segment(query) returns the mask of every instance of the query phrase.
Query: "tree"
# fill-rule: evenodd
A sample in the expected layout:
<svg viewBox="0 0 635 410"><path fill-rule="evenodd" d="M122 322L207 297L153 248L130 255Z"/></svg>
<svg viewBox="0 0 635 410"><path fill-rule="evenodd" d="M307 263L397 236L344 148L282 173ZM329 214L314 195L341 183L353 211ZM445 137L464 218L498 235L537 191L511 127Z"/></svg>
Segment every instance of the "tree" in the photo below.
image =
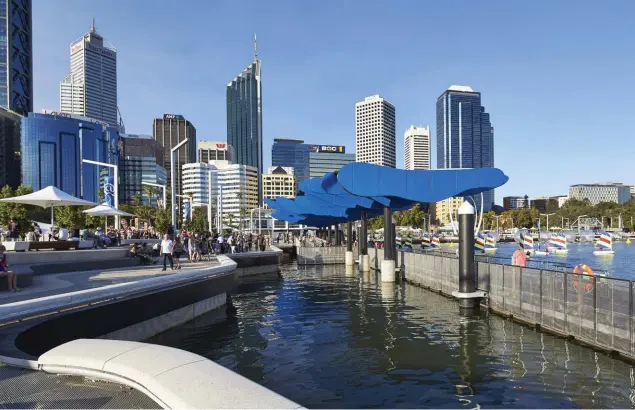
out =
<svg viewBox="0 0 635 410"><path fill-rule="evenodd" d="M149 202L148 200L148 205L150 205L152 204L152 200L155 191L153 186L148 185L144 185L143 189L145 194L148 196Z"/></svg>
<svg viewBox="0 0 635 410"><path fill-rule="evenodd" d="M383 227L384 220L384 216L377 216L377 217L369 219L368 224L368 228L373 231L380 229Z"/></svg>
<svg viewBox="0 0 635 410"><path fill-rule="evenodd" d="M86 215L81 211L88 209L88 207L68 206L64 206L60 207L55 207L55 219L56 225L61 226L68 228L78 228L84 226L86 222Z"/></svg>
<svg viewBox="0 0 635 410"><path fill-rule="evenodd" d="M16 203L0 203L0 223L4 226L6 226L12 218L17 223L21 232L25 232L30 225L29 218L31 210L35 210L37 207ZM33 192L31 186L21 185L14 191L10 186L6 185L0 191L0 198L7 198L29 194Z"/></svg>
<svg viewBox="0 0 635 410"><path fill-rule="evenodd" d="M141 203L141 196L137 195L136 195L132 197L132 202L134 206L139 206Z"/></svg>
<svg viewBox="0 0 635 410"><path fill-rule="evenodd" d="M167 233L169 228L171 224L171 212L169 209L158 208L156 211L154 225L155 229L158 233L163 234Z"/></svg>
<svg viewBox="0 0 635 410"><path fill-rule="evenodd" d="M152 226L152 218L155 218L157 214L157 210L150 207L150 205L142 205L135 208L133 214L138 217L142 221L147 221L149 226Z"/></svg>
<svg viewBox="0 0 635 410"><path fill-rule="evenodd" d="M192 216L191 220L187 221L186 226L187 229L197 232L205 232L208 230L208 226L207 209L204 207L197 207L193 209Z"/></svg>

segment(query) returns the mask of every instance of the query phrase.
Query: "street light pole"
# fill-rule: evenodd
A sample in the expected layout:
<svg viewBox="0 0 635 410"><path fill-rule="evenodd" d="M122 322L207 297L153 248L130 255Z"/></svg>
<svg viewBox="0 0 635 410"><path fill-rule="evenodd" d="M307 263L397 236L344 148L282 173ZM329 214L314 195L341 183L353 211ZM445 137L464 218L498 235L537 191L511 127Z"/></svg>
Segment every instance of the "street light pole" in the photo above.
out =
<svg viewBox="0 0 635 410"><path fill-rule="evenodd" d="M142 182L142 185L146 185L151 186L162 188L163 200L163 208L166 209L167 209L166 197L166 185L157 184L153 183Z"/></svg>
<svg viewBox="0 0 635 410"><path fill-rule="evenodd" d="M578 216L577 219L578 237L580 234L580 220L582 217L586 217L588 215L581 215L583 216Z"/></svg>
<svg viewBox="0 0 635 410"><path fill-rule="evenodd" d="M172 147L170 156L171 178L171 219L172 225L174 230L176 230L176 201L175 183L176 179L175 160L175 154L177 150L187 143L189 139L186 138L178 144L173 148Z"/></svg>
<svg viewBox="0 0 635 410"><path fill-rule="evenodd" d="M108 167L114 170L113 175L114 181L113 186L114 184L114 201L115 209L118 209L119 201L119 194L118 171L118 165L85 159L81 161L89 164ZM119 230L120 224L120 216L115 216L115 229Z"/></svg>
<svg viewBox="0 0 635 410"><path fill-rule="evenodd" d="M540 216L546 216L547 222L547 226L546 228L548 232L549 230L549 216L554 215L554 213L550 213L552 214L540 214Z"/></svg>

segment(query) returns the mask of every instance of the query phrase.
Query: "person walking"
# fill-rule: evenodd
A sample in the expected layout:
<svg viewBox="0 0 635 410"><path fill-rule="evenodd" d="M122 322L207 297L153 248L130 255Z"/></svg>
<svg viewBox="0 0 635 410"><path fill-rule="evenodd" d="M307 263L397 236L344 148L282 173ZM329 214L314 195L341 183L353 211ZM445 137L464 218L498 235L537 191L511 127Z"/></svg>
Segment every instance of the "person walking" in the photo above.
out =
<svg viewBox="0 0 635 410"><path fill-rule="evenodd" d="M181 269L180 258L182 254L184 249L183 244L179 236L178 235L175 239L173 247L173 254L175 262L175 269L179 270Z"/></svg>
<svg viewBox="0 0 635 410"><path fill-rule="evenodd" d="M170 239L168 234L165 234L163 239L161 243L161 251L163 258L163 267L162 271L166 271L167 268L166 263L168 259L172 270L174 270L174 264L172 256L173 248L173 241Z"/></svg>
<svg viewBox="0 0 635 410"><path fill-rule="evenodd" d="M18 241L19 235L19 228L17 223L12 219L10 219L8 226L9 236L9 240L12 241Z"/></svg>

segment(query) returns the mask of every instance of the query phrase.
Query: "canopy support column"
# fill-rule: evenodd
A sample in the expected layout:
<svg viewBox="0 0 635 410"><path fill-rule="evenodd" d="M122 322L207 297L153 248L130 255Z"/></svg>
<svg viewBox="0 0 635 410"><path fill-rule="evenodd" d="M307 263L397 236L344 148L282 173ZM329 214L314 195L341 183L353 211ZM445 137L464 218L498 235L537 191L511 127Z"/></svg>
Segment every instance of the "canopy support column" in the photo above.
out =
<svg viewBox="0 0 635 410"><path fill-rule="evenodd" d="M346 239L346 245L345 262L346 266L353 266L354 264L353 251L352 253L353 248L352 221L348 221L346 225L347 232Z"/></svg>
<svg viewBox="0 0 635 410"><path fill-rule="evenodd" d="M392 222L392 208L385 205L384 210L384 258L381 264L381 282L395 282L396 279L395 274L395 262L393 252L394 240Z"/></svg>
<svg viewBox="0 0 635 410"><path fill-rule="evenodd" d="M370 258L368 254L368 244L367 223L368 225L367 212L365 211L361 211L361 224L359 241L360 253L360 263L359 267L360 271L365 272L370 272Z"/></svg>

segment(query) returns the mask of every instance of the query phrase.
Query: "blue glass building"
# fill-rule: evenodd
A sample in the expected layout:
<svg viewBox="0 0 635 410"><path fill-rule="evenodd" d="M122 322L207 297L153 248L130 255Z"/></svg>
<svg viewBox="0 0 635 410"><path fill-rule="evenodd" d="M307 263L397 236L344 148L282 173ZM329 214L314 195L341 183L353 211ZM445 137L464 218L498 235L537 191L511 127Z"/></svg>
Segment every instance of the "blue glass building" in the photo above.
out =
<svg viewBox="0 0 635 410"><path fill-rule="evenodd" d="M32 0L0 0L0 106L25 116L33 110L32 44Z"/></svg>
<svg viewBox="0 0 635 410"><path fill-rule="evenodd" d="M262 146L261 63L256 54L254 62L228 84L226 93L227 115L227 142L233 149L235 163L254 167L258 169L258 174L263 175L263 157ZM260 181L259 186L258 201L262 204L262 185Z"/></svg>
<svg viewBox="0 0 635 410"><path fill-rule="evenodd" d="M71 195L98 203L98 192L100 188L100 182L106 174L113 174L109 167L99 167L95 165L82 163L83 159L91 160L113 164L118 164L119 129L97 120L62 113L50 114L29 113L22 121L21 134L22 170L22 183L32 187L34 191L53 185Z"/></svg>
<svg viewBox="0 0 635 410"><path fill-rule="evenodd" d="M297 183L310 179L310 152L315 150L313 145L309 144L305 144L303 140L295 139L274 139L272 150L272 166L293 167Z"/></svg>
<svg viewBox="0 0 635 410"><path fill-rule="evenodd" d="M438 98L436 107L437 137L437 168L441 169L454 168L477 168L494 167L494 132L489 115L481 104L481 94L472 90L470 87L453 85ZM490 211L494 201L494 190L483 192L483 208L485 212ZM474 197L477 206L480 211L480 195Z"/></svg>

